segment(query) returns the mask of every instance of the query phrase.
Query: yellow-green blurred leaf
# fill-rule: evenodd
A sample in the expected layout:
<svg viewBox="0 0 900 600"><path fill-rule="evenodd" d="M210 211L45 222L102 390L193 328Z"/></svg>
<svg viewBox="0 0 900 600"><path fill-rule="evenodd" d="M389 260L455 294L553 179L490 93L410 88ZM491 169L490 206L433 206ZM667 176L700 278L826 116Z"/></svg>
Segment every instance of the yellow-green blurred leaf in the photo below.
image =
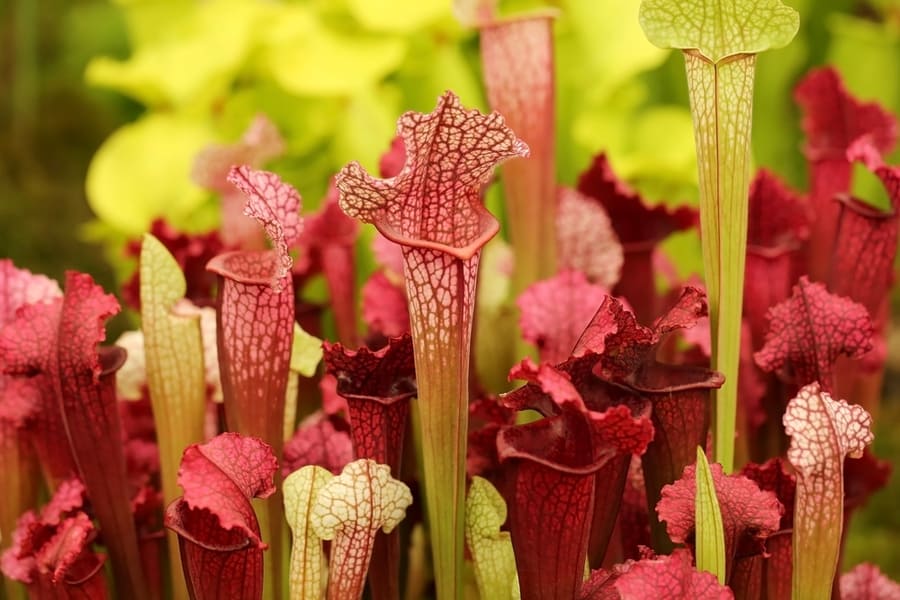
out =
<svg viewBox="0 0 900 600"><path fill-rule="evenodd" d="M500 529L507 517L507 509L504 499L489 481L477 476L472 479L466 502L465 531L466 543L472 554L476 581L481 598L488 599L518 600L520 594L514 552L509 532L501 532Z"/></svg>
<svg viewBox="0 0 900 600"><path fill-rule="evenodd" d="M396 132L396 122L402 111L400 97L395 88L384 86L376 89L372 88L362 90L347 101L342 119L339 123L332 144L332 155L335 164L341 165L354 160L373 172L377 172L380 157L389 146Z"/></svg>
<svg viewBox="0 0 900 600"><path fill-rule="evenodd" d="M167 31L179 33L137 47L131 58L121 61L105 57L96 58L87 66L86 77L89 83L117 90L151 107L170 106L179 107L197 103L209 103L227 90L250 50L253 37L254 26L261 13L255 4L230 0L198 4L195 10L166 24Z"/></svg>
<svg viewBox="0 0 900 600"><path fill-rule="evenodd" d="M286 90L297 95L343 95L353 93L379 81L398 67L406 52L406 44L403 38L347 33L335 30L320 21L308 7L297 5L284 5L272 18L268 25L260 61L261 68Z"/></svg>
<svg viewBox="0 0 900 600"><path fill-rule="evenodd" d="M322 344L322 340L308 333L295 322L290 363L290 369L306 377L311 377L314 375L323 355Z"/></svg>
<svg viewBox="0 0 900 600"><path fill-rule="evenodd" d="M422 28L438 18L444 16L450 16L450 0L347 0L348 8L355 19L369 30L391 32L409 32Z"/></svg>
<svg viewBox="0 0 900 600"><path fill-rule="evenodd" d="M131 124L122 127L109 137L94 156L88 171L86 185L88 201L97 217L113 228L131 236L137 236L147 230L155 217L165 217L176 226L192 229L190 216L199 209L207 197L206 193L191 182L189 174L196 154L213 140L212 133L203 121L169 114L150 114Z"/></svg>

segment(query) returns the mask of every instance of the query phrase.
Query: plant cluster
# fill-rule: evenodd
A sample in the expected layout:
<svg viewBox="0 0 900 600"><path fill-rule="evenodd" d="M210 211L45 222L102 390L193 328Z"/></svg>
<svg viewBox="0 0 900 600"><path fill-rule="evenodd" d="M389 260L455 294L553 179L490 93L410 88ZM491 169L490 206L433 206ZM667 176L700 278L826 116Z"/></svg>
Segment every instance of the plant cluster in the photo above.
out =
<svg viewBox="0 0 900 600"><path fill-rule="evenodd" d="M447 598L672 599L769 598L870 600L900 598L900 586L867 563L840 574L841 547L852 512L886 482L891 466L869 452L887 356L889 303L900 222L900 168L884 163L897 138L896 118L880 106L853 98L833 68L814 69L796 86L811 184L799 193L768 170L751 171L751 118L756 55L788 44L798 30L799 14L777 0L642 0L639 20L651 43L684 53L699 176L700 208L653 206L616 174L606 154L597 154L574 188L558 185L553 13L500 17L491 2L458 2L459 19L478 30L489 113L465 107L453 90L441 94L433 111L401 114L393 141L380 157L377 177L355 160L334 174L317 211L304 211L298 190L264 166L286 153L286 140L271 119L258 114L237 142L206 147L195 156L193 180L220 195L220 227L199 233L180 230L162 218L126 247L140 265L123 287L122 299L140 315L140 328L104 347L106 321L122 307L86 274L69 271L62 290L55 281L0 260L0 476L8 493L0 515L5 547L0 563L11 599L25 590L30 598L362 598ZM696 229L702 242L704 279L684 280L658 249L672 233ZM307 81L289 76L280 46L306 18L295 15L260 59L289 86ZM881 183L884 205L853 195L853 177L864 170ZM503 224L484 205L498 166L505 204ZM191 82L175 77L159 97L187 98ZM376 270L359 285L361 253L374 257ZM346 85L340 73L318 82ZM307 292L319 285L328 301Z"/></svg>

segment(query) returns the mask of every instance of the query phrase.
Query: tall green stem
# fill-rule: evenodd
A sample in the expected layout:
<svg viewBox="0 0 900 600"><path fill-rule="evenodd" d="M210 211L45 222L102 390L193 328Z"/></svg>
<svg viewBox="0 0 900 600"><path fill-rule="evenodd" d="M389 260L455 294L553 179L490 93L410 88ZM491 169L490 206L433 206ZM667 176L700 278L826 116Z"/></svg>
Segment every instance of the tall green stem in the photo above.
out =
<svg viewBox="0 0 900 600"><path fill-rule="evenodd" d="M756 54L771 48L781 47L791 42L799 27L799 17L796 11L775 0L643 0L640 9L641 25L649 40L657 46L684 50L698 159L702 247L709 304L712 344L712 368L725 374L725 383L715 395L715 457L727 473L733 471L734 441L748 202L753 85Z"/></svg>
<svg viewBox="0 0 900 600"><path fill-rule="evenodd" d="M404 248L404 253L415 359L427 509L437 593L441 600L461 597L464 538L465 500L465 467L467 435L469 363L472 316L480 252L467 260L437 251L417 248ZM422 286L422 273L426 275L433 286Z"/></svg>
<svg viewBox="0 0 900 600"><path fill-rule="evenodd" d="M698 160L702 247L710 316L712 347L712 368L725 374L725 384L714 392L715 420L715 458L728 473L733 469L737 389L746 241L751 152L750 141L755 55L737 55L714 64L696 52L687 51L685 59Z"/></svg>

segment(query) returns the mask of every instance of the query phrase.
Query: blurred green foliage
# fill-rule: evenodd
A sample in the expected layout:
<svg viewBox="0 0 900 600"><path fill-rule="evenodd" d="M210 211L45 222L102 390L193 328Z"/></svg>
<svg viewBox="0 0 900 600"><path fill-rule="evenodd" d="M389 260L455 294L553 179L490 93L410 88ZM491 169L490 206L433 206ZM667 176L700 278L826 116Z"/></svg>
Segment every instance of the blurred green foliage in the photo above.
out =
<svg viewBox="0 0 900 600"><path fill-rule="evenodd" d="M0 96L0 255L13 257L19 265L60 278L64 267L90 271L110 290L130 266L121 257L122 242L143 232L154 217L164 216L181 228L197 231L214 227L219 216L215 197L189 180L195 153L211 143L236 141L256 113L268 114L287 140L287 153L269 165L300 190L307 210L316 207L332 174L352 159L373 170L392 136L397 116L405 110L429 111L442 91L453 88L465 105L486 108L480 76L477 34L454 20L450 0L208 0L195 2L184 0L11 0L0 5L0 76L8 93ZM501 3L507 14L552 3L561 13L557 23L558 163L560 181L571 185L596 152L607 151L617 172L655 202L696 202L694 145L681 57L652 47L637 27L637 1L557 0L553 2L513 0ZM798 112L792 100L792 87L809 67L829 62L840 68L850 90L863 99L876 99L900 115L900 3L895 0L787 0L801 15L801 31L790 47L761 55L757 71L753 141L754 159L802 189L806 180ZM871 559L899 577L900 557L854 538L848 547L847 564ZM683 275L701 270L696 236L682 234L666 245ZM895 511L883 510L875 517L862 515L854 529L855 536L898 535L900 521ZM859 180L858 193L873 195L872 180ZM84 239L104 242L105 257ZM488 204L499 210L495 191ZM897 457L900 448L881 446Z"/></svg>

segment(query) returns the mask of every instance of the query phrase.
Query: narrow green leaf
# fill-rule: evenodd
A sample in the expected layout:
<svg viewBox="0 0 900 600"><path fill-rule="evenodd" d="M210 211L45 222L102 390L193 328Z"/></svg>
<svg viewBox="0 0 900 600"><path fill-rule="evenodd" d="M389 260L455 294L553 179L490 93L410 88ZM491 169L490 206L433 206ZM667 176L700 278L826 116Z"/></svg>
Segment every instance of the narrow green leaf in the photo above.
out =
<svg viewBox="0 0 900 600"><path fill-rule="evenodd" d="M786 45L795 35L799 25L798 13L777 0L741 0L725 3L714 0L643 0L640 11L641 24L649 40L656 45L684 50L686 69L697 151L701 216L701 236L706 284L708 293L712 344L712 367L725 375L725 383L716 394L715 454L726 473L733 469L734 438L747 225L753 87L756 53Z"/></svg>
<svg viewBox="0 0 900 600"><path fill-rule="evenodd" d="M290 598L294 600L317 600L322 597L325 589L325 572L326 560L322 545L322 540L314 532L311 522L313 508L320 492L334 477L330 472L321 467L309 465L290 474L283 482L285 517L291 530L293 538L289 572Z"/></svg>
<svg viewBox="0 0 900 600"><path fill-rule="evenodd" d="M500 600L512 599L518 600L520 596L515 559L510 534L499 530L507 517L507 509L504 499L488 480L475 476L472 481L468 494L466 508L465 534L466 542L473 559L475 575L480 597L484 599L493 598Z"/></svg>
<svg viewBox="0 0 900 600"><path fill-rule="evenodd" d="M695 512L696 566L699 571L706 571L716 575L721 584L725 584L726 565L724 533L721 512L711 471L705 453L702 448L697 446Z"/></svg>
<svg viewBox="0 0 900 600"><path fill-rule="evenodd" d="M166 506L181 494L177 481L182 454L189 445L203 442L206 405L206 382L203 347L199 314L175 313L175 305L186 293L186 281L179 265L165 247L153 235L145 234L140 255L140 289L142 322L147 381L156 427L159 450L163 498ZM177 537L169 531L169 557L173 575L173 596L177 599L188 598L187 589L181 574Z"/></svg>

